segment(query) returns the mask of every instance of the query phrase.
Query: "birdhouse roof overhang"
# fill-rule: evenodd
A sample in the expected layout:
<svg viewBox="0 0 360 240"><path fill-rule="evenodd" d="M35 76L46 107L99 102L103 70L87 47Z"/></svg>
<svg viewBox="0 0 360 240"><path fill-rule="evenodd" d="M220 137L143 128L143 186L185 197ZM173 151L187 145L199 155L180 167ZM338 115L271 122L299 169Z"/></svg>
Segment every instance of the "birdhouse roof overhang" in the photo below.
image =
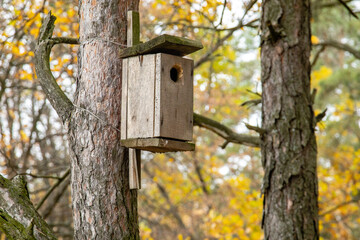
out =
<svg viewBox="0 0 360 240"><path fill-rule="evenodd" d="M184 38L165 34L155 38L147 42L138 44L134 46L120 50L120 57L125 58L139 55L161 53L165 53L174 55L179 56L184 56L190 54L199 50L203 48L203 46L201 42Z"/></svg>

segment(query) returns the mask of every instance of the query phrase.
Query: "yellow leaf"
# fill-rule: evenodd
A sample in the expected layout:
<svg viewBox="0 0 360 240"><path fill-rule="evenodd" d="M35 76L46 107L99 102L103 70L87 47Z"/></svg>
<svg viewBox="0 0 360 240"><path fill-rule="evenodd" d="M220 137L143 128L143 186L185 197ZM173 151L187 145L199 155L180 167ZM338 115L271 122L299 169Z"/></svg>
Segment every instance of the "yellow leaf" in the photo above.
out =
<svg viewBox="0 0 360 240"><path fill-rule="evenodd" d="M45 98L44 97L43 94L40 93L36 91L34 94L34 96L37 100L41 100Z"/></svg>
<svg viewBox="0 0 360 240"><path fill-rule="evenodd" d="M15 115L13 110L10 109L9 112L9 116L13 119L15 119Z"/></svg>
<svg viewBox="0 0 360 240"><path fill-rule="evenodd" d="M66 32L69 30L69 27L64 25L60 25L60 27L59 27L61 31Z"/></svg>
<svg viewBox="0 0 360 240"><path fill-rule="evenodd" d="M72 18L75 14L75 12L73 8L70 8L67 12L68 17Z"/></svg>
<svg viewBox="0 0 360 240"><path fill-rule="evenodd" d="M314 44L318 44L320 42L318 37L317 37L314 35L312 35L311 38L311 43Z"/></svg>
<svg viewBox="0 0 360 240"><path fill-rule="evenodd" d="M39 32L39 29L37 28L33 28L30 30L30 34L34 36L35 37L37 37Z"/></svg>
<svg viewBox="0 0 360 240"><path fill-rule="evenodd" d="M21 141L25 142L29 142L29 138L23 130L20 130L20 133Z"/></svg>
<svg viewBox="0 0 360 240"><path fill-rule="evenodd" d="M319 82L322 80L326 79L332 75L332 69L325 66L322 66L319 70L313 71L311 75L311 81L314 87L318 87Z"/></svg>

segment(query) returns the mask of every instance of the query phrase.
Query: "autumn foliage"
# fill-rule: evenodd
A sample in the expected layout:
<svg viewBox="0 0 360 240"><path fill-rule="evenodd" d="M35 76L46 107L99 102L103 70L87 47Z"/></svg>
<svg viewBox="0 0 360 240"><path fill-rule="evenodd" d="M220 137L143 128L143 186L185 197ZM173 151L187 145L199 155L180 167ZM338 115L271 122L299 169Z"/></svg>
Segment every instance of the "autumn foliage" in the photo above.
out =
<svg viewBox="0 0 360 240"><path fill-rule="evenodd" d="M262 239L263 234L261 229L262 205L261 187L263 175L259 149L226 142L220 137L207 129L194 127L195 152L158 154L143 153L142 169L142 188L139 192L139 219L141 239L233 239ZM65 37L79 37L78 10L77 1L3 0L0 12L0 152L1 175L10 178L20 174L26 176L31 199L36 206L70 166L65 133L58 117L45 98L35 74L34 63L34 49L43 17L51 10L57 18L53 35ZM164 33L200 40L206 48L191 56L195 62L195 75L194 107L195 112L218 121L237 132L258 135L245 127L244 123L261 126L260 104L248 101L261 98L258 27L261 7L260 1L186 0L173 1L155 0L145 0L141 7L141 40L145 41ZM347 12L342 6L327 0L313 3L312 36L313 49L311 59L312 63L311 86L317 89L314 108L317 115L327 108L326 116L317 125L320 225L321 239L360 239L360 76L359 59L352 52L321 43L332 40L354 46L358 46L360 22L350 18ZM49 196L39 209L40 213L53 228L59 239L72 239L71 200L68 177ZM75 91L78 46L58 45L52 51L50 66L59 85L71 99ZM350 5L359 10L359 5Z"/></svg>

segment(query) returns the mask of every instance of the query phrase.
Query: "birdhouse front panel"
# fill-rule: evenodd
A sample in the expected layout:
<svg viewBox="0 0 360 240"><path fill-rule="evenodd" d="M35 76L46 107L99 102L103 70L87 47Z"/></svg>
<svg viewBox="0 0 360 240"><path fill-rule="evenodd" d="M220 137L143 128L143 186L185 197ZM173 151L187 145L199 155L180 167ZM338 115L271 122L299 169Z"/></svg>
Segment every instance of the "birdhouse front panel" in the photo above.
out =
<svg viewBox="0 0 360 240"><path fill-rule="evenodd" d="M152 54L136 56L123 59L122 110L123 119L121 125L121 139L150 138L158 137L163 138L168 138L186 141L192 140L193 128L193 60L177 56L161 53Z"/></svg>

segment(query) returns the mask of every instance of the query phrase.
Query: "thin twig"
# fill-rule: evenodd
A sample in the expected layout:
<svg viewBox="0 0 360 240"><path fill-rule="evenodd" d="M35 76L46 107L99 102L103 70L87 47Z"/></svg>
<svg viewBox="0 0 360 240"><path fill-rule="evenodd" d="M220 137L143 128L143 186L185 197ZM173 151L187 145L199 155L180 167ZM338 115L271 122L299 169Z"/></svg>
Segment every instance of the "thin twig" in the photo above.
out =
<svg viewBox="0 0 360 240"><path fill-rule="evenodd" d="M320 54L325 50L325 46L322 46L319 51L315 54L313 62L311 64L311 68L313 68L314 67L316 63L319 58Z"/></svg>
<svg viewBox="0 0 360 240"><path fill-rule="evenodd" d="M247 92L257 95L257 96L261 97L261 94L257 92L255 92L249 89L246 89Z"/></svg>
<svg viewBox="0 0 360 240"><path fill-rule="evenodd" d="M352 203L356 203L356 202L360 200L358 199L353 199L348 201L347 201L339 204L328 210L320 214L319 213L319 217L322 217L335 211L340 208Z"/></svg>
<svg viewBox="0 0 360 240"><path fill-rule="evenodd" d="M30 173L19 173L16 175L21 175L25 176L23 175L29 176L33 178L39 178L54 179L59 179L61 178L57 176L45 175L37 175Z"/></svg>
<svg viewBox="0 0 360 240"><path fill-rule="evenodd" d="M338 0L347 10L349 13L357 19L360 19L358 17L348 5L342 0Z"/></svg>
<svg viewBox="0 0 360 240"><path fill-rule="evenodd" d="M74 104L73 103L74 107L75 107L80 110L84 111L97 119L101 122L105 124L107 126L109 126L120 133L121 133L121 130L112 125L106 121L102 119L98 116L92 112L84 108L78 106Z"/></svg>
<svg viewBox="0 0 360 240"><path fill-rule="evenodd" d="M251 106L255 106L261 103L262 100L260 99L252 99L254 100L249 100L242 103L241 106L244 106L249 105L248 108L253 107Z"/></svg>
<svg viewBox="0 0 360 240"><path fill-rule="evenodd" d="M233 131L233 130L226 126L214 120L198 114L194 113L193 117L194 125L194 126L198 126L204 128L205 128L213 132L223 138L228 142L239 144L241 144L252 147L260 147L260 138L256 136L253 136L245 134L240 134ZM227 145L223 144L223 147Z"/></svg>
<svg viewBox="0 0 360 240"><path fill-rule="evenodd" d="M52 186L43 198L38 204L36 207L36 210L40 210L39 209L50 195L56 188L57 187L63 182L70 173L70 167L64 174L61 178L59 178L57 182Z"/></svg>
<svg viewBox="0 0 360 240"><path fill-rule="evenodd" d="M341 50L346 51L350 53L356 57L358 59L360 59L360 51L357 50L351 46L347 44L343 44L343 43L331 40L327 41L321 42L317 44L312 44L315 46L323 46L328 47L328 46L336 48Z"/></svg>
<svg viewBox="0 0 360 240"><path fill-rule="evenodd" d="M256 131L257 133L261 134L265 134L267 131L265 129L258 127L250 125L251 124L244 123L246 127L250 130Z"/></svg>
<svg viewBox="0 0 360 240"><path fill-rule="evenodd" d="M223 8L222 11L219 23L214 27L216 28L221 25L222 25L223 18L227 3L227 0L224 0Z"/></svg>

